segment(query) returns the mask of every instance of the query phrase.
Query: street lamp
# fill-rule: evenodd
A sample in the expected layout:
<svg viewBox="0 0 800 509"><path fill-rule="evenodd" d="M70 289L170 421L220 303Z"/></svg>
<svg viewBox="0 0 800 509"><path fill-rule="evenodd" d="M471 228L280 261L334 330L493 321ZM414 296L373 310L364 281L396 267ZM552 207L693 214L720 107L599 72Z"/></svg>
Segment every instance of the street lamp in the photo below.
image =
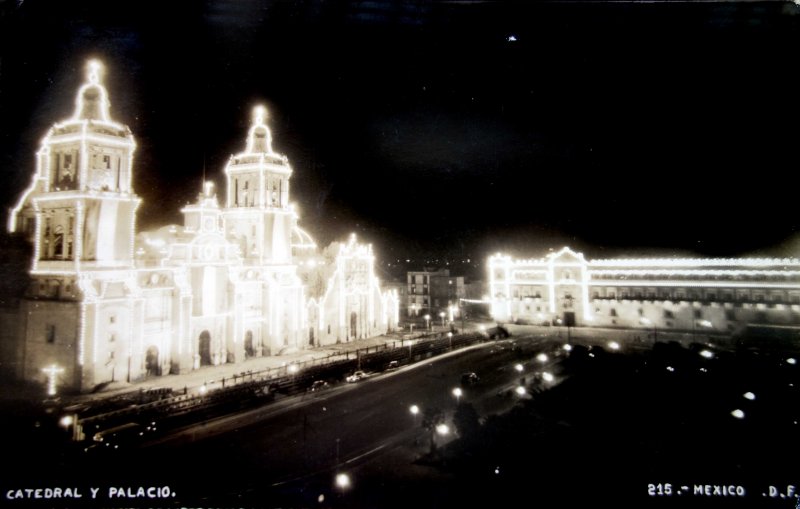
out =
<svg viewBox="0 0 800 509"><path fill-rule="evenodd" d="M413 415L414 423L416 426L416 422L417 416L419 412L419 407L415 404L410 406L409 410L412 415Z"/></svg>
<svg viewBox="0 0 800 509"><path fill-rule="evenodd" d="M441 319L442 325L443 328L445 325L445 316L446 316L445 312L440 312L439 315Z"/></svg>
<svg viewBox="0 0 800 509"><path fill-rule="evenodd" d="M444 436L448 435L450 430L448 425L443 423L436 426L436 430L438 434Z"/></svg>
<svg viewBox="0 0 800 509"><path fill-rule="evenodd" d="M424 317L426 321L426 329L430 330L430 320L431 316L428 314L427 313Z"/></svg>
<svg viewBox="0 0 800 509"><path fill-rule="evenodd" d="M452 350L452 340L453 334L452 332L448 332L447 335L449 339L450 350Z"/></svg>
<svg viewBox="0 0 800 509"><path fill-rule="evenodd" d="M454 388L452 392L454 396L455 396L457 400L457 404L460 403L460 398L463 394L463 392L460 388L456 387L458 388Z"/></svg>
<svg viewBox="0 0 800 509"><path fill-rule="evenodd" d="M337 486L342 490L344 490L350 486L351 482L349 476L345 473L340 473L336 475L335 482Z"/></svg>

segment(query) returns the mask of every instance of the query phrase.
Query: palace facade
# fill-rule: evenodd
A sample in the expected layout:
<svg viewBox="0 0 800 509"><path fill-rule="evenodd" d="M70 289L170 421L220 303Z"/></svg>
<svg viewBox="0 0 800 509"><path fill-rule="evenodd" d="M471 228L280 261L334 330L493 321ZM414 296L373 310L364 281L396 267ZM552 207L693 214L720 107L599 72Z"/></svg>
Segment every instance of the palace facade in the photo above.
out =
<svg viewBox="0 0 800 509"><path fill-rule="evenodd" d="M498 321L536 324L553 324L574 326L635 327L651 329L697 330L734 332L750 324L775 325L800 325L800 259L748 258L710 259L680 258L630 258L588 260L581 254L566 247L538 259L519 260L500 254L491 256L488 261L490 299L492 316Z"/></svg>
<svg viewBox="0 0 800 509"><path fill-rule="evenodd" d="M53 125L40 144L32 183L9 214L8 231L23 233L34 246L29 287L18 305L17 344L3 350L13 357L2 364L23 380L43 381L45 368L59 372L59 386L86 391L106 382L129 381L226 363L242 363L249 358L276 355L311 347L378 335L396 328L398 317L397 293L382 291L375 273L372 246L359 243L354 236L319 253L315 242L298 224L298 217L289 201L292 169L287 157L274 151L263 108L256 108L243 151L230 157L225 169L226 187L221 203L213 184L206 183L194 203L182 209L183 225L168 225L154 231L136 232L136 212L142 200L134 191L134 138L129 128L111 119L107 92L100 79L101 67L91 62L86 81L78 90L73 117Z"/></svg>

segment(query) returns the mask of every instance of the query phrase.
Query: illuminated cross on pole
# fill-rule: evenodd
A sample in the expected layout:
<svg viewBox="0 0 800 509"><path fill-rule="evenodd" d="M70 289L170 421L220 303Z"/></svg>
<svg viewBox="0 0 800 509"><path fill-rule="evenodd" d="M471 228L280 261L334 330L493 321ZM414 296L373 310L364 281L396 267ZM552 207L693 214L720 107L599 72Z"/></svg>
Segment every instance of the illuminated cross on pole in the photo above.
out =
<svg viewBox="0 0 800 509"><path fill-rule="evenodd" d="M47 393L48 396L54 396L56 393L56 379L57 375L63 373L64 369L53 364L48 367L41 370L48 376Z"/></svg>

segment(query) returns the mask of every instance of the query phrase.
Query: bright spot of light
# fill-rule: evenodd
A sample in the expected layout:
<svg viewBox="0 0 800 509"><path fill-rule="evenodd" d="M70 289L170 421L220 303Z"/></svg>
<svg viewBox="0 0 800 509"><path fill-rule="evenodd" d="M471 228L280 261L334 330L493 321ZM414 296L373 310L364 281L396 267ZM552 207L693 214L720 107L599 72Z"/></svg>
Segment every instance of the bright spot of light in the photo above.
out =
<svg viewBox="0 0 800 509"><path fill-rule="evenodd" d="M295 364L291 364L288 368L289 373L295 373L297 372L299 368Z"/></svg>
<svg viewBox="0 0 800 509"><path fill-rule="evenodd" d="M789 358L785 361L789 364L794 365L796 364L796 359L794 358Z"/></svg>
<svg viewBox="0 0 800 509"><path fill-rule="evenodd" d="M544 372L542 375L543 380L547 382L551 382L554 380L554 376L550 373L548 372Z"/></svg>
<svg viewBox="0 0 800 509"><path fill-rule="evenodd" d="M498 465L496 468L495 466L494 473L498 475L499 475L500 471L500 467Z"/></svg>
<svg viewBox="0 0 800 509"><path fill-rule="evenodd" d="M414 415L418 414L419 410L419 407L416 405L411 405L410 409L409 409L412 414Z"/></svg>
<svg viewBox="0 0 800 509"><path fill-rule="evenodd" d="M73 417L69 415L65 415L67 416L63 416L60 420L60 424L64 427L69 427L73 422Z"/></svg>
<svg viewBox="0 0 800 509"><path fill-rule="evenodd" d="M318 503L323 503L325 499L324 494L320 494L318 497Z"/></svg>
<svg viewBox="0 0 800 509"><path fill-rule="evenodd" d="M734 410L731 413L732 416L738 419L743 419L745 416L744 412L742 410L738 409Z"/></svg>
<svg viewBox="0 0 800 509"><path fill-rule="evenodd" d="M525 394L526 392L526 391L525 387L521 386L518 386L515 390L516 393L521 396Z"/></svg>
<svg viewBox="0 0 800 509"><path fill-rule="evenodd" d="M714 353L711 351L707 349L705 349L700 352L700 354L701 356L707 359L710 359L714 357Z"/></svg>
<svg viewBox="0 0 800 509"><path fill-rule="evenodd" d="M668 366L666 367L667 371L674 372L675 370L672 366Z"/></svg>
<svg viewBox="0 0 800 509"><path fill-rule="evenodd" d="M507 37L507 41L510 42L515 42L517 41L517 37L514 35L510 35Z"/></svg>
<svg viewBox="0 0 800 509"><path fill-rule="evenodd" d="M618 342L614 341L612 341L608 343L609 348L613 350L619 350L620 346Z"/></svg>
<svg viewBox="0 0 800 509"><path fill-rule="evenodd" d="M458 397L462 396L463 393L461 389L459 388L454 388L452 392L454 396Z"/></svg>
<svg viewBox="0 0 800 509"><path fill-rule="evenodd" d="M568 344L564 344L563 347L564 350L568 352L572 351L572 345Z"/></svg>
<svg viewBox="0 0 800 509"><path fill-rule="evenodd" d="M346 488L350 486L350 479L348 475L344 473L341 473L336 475L335 482L338 487L342 488Z"/></svg>
<svg viewBox="0 0 800 509"><path fill-rule="evenodd" d="M201 395L202 395L206 394L207 390L207 388L204 384L203 386L200 386L199 391Z"/></svg>
<svg viewBox="0 0 800 509"><path fill-rule="evenodd" d="M755 394L751 392L747 392L742 396L745 398L752 401L753 400L757 399L756 398Z"/></svg>
<svg viewBox="0 0 800 509"><path fill-rule="evenodd" d="M547 354L541 353L537 355L536 359L540 362L545 363L543 362L547 362L548 358Z"/></svg>
<svg viewBox="0 0 800 509"><path fill-rule="evenodd" d="M519 364L516 364L514 368L515 368L516 371L521 372L524 370L523 365L518 363Z"/></svg>
<svg viewBox="0 0 800 509"><path fill-rule="evenodd" d="M436 431L441 435L447 435L450 431L448 426L445 424L440 424L436 426Z"/></svg>

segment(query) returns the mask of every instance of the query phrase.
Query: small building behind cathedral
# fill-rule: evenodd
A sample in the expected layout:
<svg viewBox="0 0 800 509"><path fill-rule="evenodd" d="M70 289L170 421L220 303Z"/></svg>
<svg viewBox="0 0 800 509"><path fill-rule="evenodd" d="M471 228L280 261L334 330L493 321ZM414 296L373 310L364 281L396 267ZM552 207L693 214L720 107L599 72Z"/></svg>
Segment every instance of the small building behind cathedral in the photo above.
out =
<svg viewBox="0 0 800 509"><path fill-rule="evenodd" d="M134 137L128 127L112 119L99 64L91 62L86 81L78 90L73 117L53 125L42 141L31 184L10 212L8 230L28 238L32 246L32 263L24 296L2 310L7 327L3 335L2 368L20 380L44 381L43 369L58 367L62 387L85 392L105 383L187 372L204 366L245 362L249 359L383 334L397 327L399 301L395 291L381 291L371 246L359 243L354 236L319 253L315 241L298 224L298 217L289 202L292 168L287 157L274 151L263 108L256 108L243 151L231 157L225 168L226 188L221 197L211 183L206 183L194 203L183 208L183 225L167 225L153 231L137 232L136 213L142 199L135 193Z"/></svg>

